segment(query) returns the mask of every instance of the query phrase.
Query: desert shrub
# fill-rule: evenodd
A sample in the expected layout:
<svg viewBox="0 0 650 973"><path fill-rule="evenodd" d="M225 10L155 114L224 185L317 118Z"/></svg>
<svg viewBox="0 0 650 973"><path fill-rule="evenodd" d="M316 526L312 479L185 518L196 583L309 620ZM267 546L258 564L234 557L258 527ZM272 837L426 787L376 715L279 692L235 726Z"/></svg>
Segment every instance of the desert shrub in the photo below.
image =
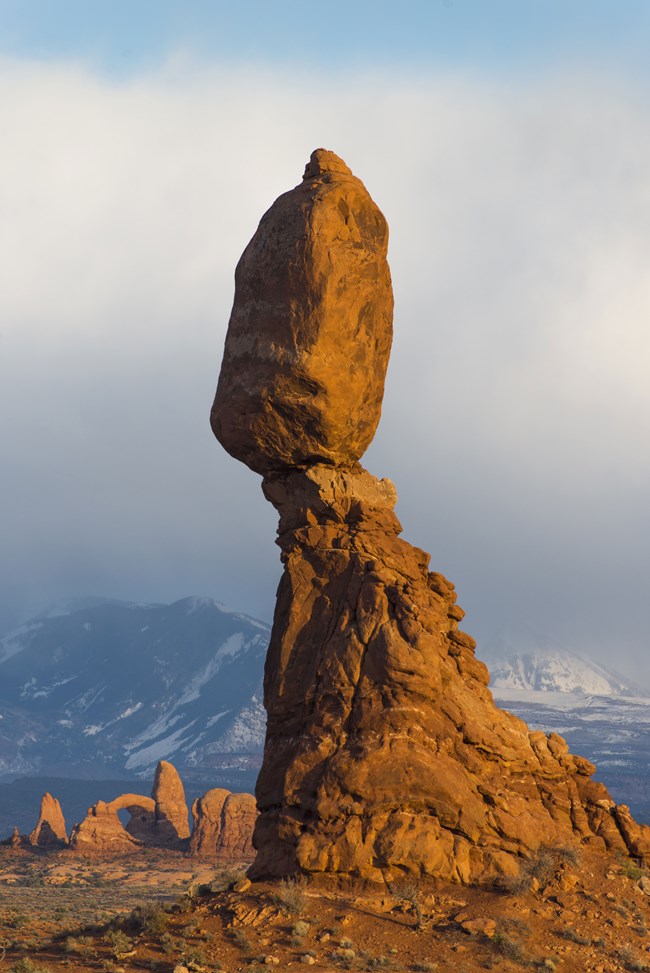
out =
<svg viewBox="0 0 650 973"><path fill-rule="evenodd" d="M280 881L273 895L273 901L277 905L288 915L300 915L305 909L307 900L304 882L299 879L288 878Z"/></svg>
<svg viewBox="0 0 650 973"><path fill-rule="evenodd" d="M500 917L497 922L497 932L507 934L514 938L528 938L531 933L531 928L528 922L518 917Z"/></svg>
<svg viewBox="0 0 650 973"><path fill-rule="evenodd" d="M204 966L210 962L209 956L203 948L199 946L195 946L183 953L183 959L186 965L190 966L194 965L199 966Z"/></svg>
<svg viewBox="0 0 650 973"><path fill-rule="evenodd" d="M396 899L407 902L412 906L415 917L416 928L421 929L423 925L423 919L420 902L421 896L421 887L419 882L415 879L406 879L400 882L391 884L389 887L390 892Z"/></svg>
<svg viewBox="0 0 650 973"><path fill-rule="evenodd" d="M210 891L224 891L231 888L240 881L246 877L246 869L242 868L231 868L221 869L210 884Z"/></svg>
<svg viewBox="0 0 650 973"><path fill-rule="evenodd" d="M310 931L310 924L302 920L300 920L293 924L291 931L294 936L299 938L307 936Z"/></svg>
<svg viewBox="0 0 650 973"><path fill-rule="evenodd" d="M113 957L118 960L133 950L133 941L120 930L110 930L105 937L105 941L109 944Z"/></svg>
<svg viewBox="0 0 650 973"><path fill-rule="evenodd" d="M254 948L249 935L244 929L235 929L232 934L233 943L244 952L251 953Z"/></svg>
<svg viewBox="0 0 650 973"><path fill-rule="evenodd" d="M583 936L577 932L573 926L566 926L561 930L560 935L564 938L581 945L591 945L592 941L591 938Z"/></svg>
<svg viewBox="0 0 650 973"><path fill-rule="evenodd" d="M393 966L393 961L382 955L374 956L371 954L364 952L360 957L363 963L365 970L370 971L378 969L391 969Z"/></svg>
<svg viewBox="0 0 650 973"><path fill-rule="evenodd" d="M161 949L164 954L168 955L174 951L175 947L175 940L173 936L168 933L164 933L159 940L159 944Z"/></svg>
<svg viewBox="0 0 650 973"><path fill-rule="evenodd" d="M144 932L153 935L161 934L167 927L169 920L169 916L164 907L157 903L150 902L139 906L124 920L124 927L135 933Z"/></svg>
<svg viewBox="0 0 650 973"><path fill-rule="evenodd" d="M29 917L21 911L14 909L12 909L4 915L4 921L7 926L18 929L23 927L29 923Z"/></svg>
<svg viewBox="0 0 650 973"><path fill-rule="evenodd" d="M624 965L626 969L635 973L648 973L650 970L650 966L638 958L632 949L626 946L625 946L618 950L618 957Z"/></svg>
<svg viewBox="0 0 650 973"><path fill-rule="evenodd" d="M33 963L29 958L22 958L12 965L11 969L11 973L51 973L48 967L44 967Z"/></svg>
<svg viewBox="0 0 650 973"><path fill-rule="evenodd" d="M623 856L617 856L618 863L620 864L622 870L622 874L626 877L634 880L638 880L645 874L645 870L634 860Z"/></svg>
<svg viewBox="0 0 650 973"><path fill-rule="evenodd" d="M576 867L580 861L580 854L579 849L573 846L551 846L541 845L533 856L522 863L519 875L504 881L505 890L515 894L530 890L535 880L543 888L551 883L563 867Z"/></svg>
<svg viewBox="0 0 650 973"><path fill-rule="evenodd" d="M93 951L94 942L91 937L83 936L68 936L64 941L63 948L65 953L81 955L86 955Z"/></svg>
<svg viewBox="0 0 650 973"><path fill-rule="evenodd" d="M421 962L419 963L415 963L410 966L410 970L414 973L435 973L438 969L438 964L429 962Z"/></svg>
<svg viewBox="0 0 650 973"><path fill-rule="evenodd" d="M504 932L497 931L491 940L492 944L501 955L516 961L523 961L525 952L521 942Z"/></svg>

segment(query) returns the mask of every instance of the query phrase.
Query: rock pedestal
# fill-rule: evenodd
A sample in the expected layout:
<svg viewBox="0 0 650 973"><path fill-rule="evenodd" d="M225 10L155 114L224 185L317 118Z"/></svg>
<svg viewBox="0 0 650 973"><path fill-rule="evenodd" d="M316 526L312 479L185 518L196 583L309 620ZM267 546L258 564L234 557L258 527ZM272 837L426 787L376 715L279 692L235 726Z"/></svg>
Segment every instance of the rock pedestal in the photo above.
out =
<svg viewBox="0 0 650 973"><path fill-rule="evenodd" d="M475 656L475 640L458 628L463 616L452 583L429 569L429 555L399 539L400 525L393 511L396 495L390 481L378 481L367 473L318 466L264 480L264 492L280 513L279 542L285 563L264 679L268 724L264 761L256 789L260 813L254 839L258 852L251 874L258 877L322 872L378 881L394 880L404 873L435 875L464 882L486 881L517 872L519 861L539 845L583 840L642 858L650 852L650 830L634 824L625 807L616 807L603 786L590 780L595 768L587 760L571 755L562 737L529 731L524 722L497 707L488 688L489 671Z"/></svg>
<svg viewBox="0 0 650 973"><path fill-rule="evenodd" d="M590 780L595 768L585 759L571 755L562 737L529 731L524 723L496 706L489 691L487 669L476 657L474 640L458 628L463 616L452 584L429 568L429 555L401 540L392 483L374 478L357 464L378 420L391 327L385 222L363 188L337 156L318 149L307 168L305 184L280 198L263 219L237 270L235 298L212 420L215 433L227 450L264 476L263 491L279 512L278 540L284 564L265 672L266 745L256 792L259 812L254 835L257 856L250 873L255 878L321 873L375 881L391 881L405 874L440 876L463 882L487 882L518 871L519 863L540 845L585 841L643 859L650 858L650 829L635 824L625 806L616 806L603 786Z"/></svg>

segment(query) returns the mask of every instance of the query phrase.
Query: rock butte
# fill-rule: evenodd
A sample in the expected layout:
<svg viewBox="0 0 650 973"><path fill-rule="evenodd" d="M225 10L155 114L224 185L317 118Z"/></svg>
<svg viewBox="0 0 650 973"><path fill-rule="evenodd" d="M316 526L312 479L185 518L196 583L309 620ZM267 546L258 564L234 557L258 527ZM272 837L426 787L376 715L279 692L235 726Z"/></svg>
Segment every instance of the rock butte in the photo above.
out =
<svg viewBox="0 0 650 973"><path fill-rule="evenodd" d="M264 475L263 492L280 513L278 540L284 565L265 671L265 702L268 720L264 759L256 790L259 812L253 840L258 853L250 874L256 878L319 873L388 882L406 873L435 875L463 882L485 882L517 873L521 862L541 844L584 842L649 860L650 829L634 822L626 806L614 804L604 786L591 780L595 767L571 753L561 736L530 731L521 720L495 706L489 689L487 667L475 657L475 641L457 627L463 617L452 583L429 569L429 555L400 539L401 526L393 511L397 495L389 480L377 480L357 464L378 423L391 333L392 301L386 256L387 224L361 184L337 156L320 148L313 153L302 184L279 198L264 217L237 267L235 296L212 419L213 430L227 451Z"/></svg>

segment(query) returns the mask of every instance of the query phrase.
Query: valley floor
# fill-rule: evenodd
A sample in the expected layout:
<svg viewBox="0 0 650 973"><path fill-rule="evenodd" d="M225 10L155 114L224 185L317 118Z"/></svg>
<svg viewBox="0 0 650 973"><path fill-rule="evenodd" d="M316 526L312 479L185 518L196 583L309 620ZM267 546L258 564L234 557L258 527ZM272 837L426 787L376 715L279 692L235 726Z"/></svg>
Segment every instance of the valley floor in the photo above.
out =
<svg viewBox="0 0 650 973"><path fill-rule="evenodd" d="M192 867L187 858L166 853L148 856L146 860L80 863L61 853L57 861L4 856L0 865L0 967L14 973L40 973L57 970L129 973L149 969L159 973L215 971L258 973L269 968L310 967L315 971L383 969L397 973L475 973L487 969L508 973L531 968L564 973L650 971L650 897L650 879L629 860L617 861L591 849L543 849L528 865L521 880L501 888L486 889L404 880L388 890L363 890L290 882L249 884L240 868Z"/></svg>

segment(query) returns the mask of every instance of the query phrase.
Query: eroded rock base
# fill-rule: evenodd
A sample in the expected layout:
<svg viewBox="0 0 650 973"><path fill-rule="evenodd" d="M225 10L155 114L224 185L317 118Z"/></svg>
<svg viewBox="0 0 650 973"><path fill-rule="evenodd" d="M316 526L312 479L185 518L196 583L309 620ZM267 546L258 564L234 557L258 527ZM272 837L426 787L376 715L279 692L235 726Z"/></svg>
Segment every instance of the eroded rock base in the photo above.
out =
<svg viewBox="0 0 650 973"><path fill-rule="evenodd" d="M521 861L541 845L585 842L642 859L650 856L650 829L635 824L625 806L615 806L604 786L591 780L595 767L583 758L571 755L562 737L530 731L522 721L497 707L488 688L488 670L475 656L475 641L457 628L464 614L457 604L453 584L429 569L429 555L399 538L401 527L393 509L397 497L390 481L376 479L358 466L346 470L317 465L267 477L263 491L280 513L279 539L284 565L266 667L265 692L268 726L264 760L256 791L260 813L253 838L258 855L250 873L256 878L325 873L384 882L411 872L464 882L486 882L518 872Z"/></svg>

